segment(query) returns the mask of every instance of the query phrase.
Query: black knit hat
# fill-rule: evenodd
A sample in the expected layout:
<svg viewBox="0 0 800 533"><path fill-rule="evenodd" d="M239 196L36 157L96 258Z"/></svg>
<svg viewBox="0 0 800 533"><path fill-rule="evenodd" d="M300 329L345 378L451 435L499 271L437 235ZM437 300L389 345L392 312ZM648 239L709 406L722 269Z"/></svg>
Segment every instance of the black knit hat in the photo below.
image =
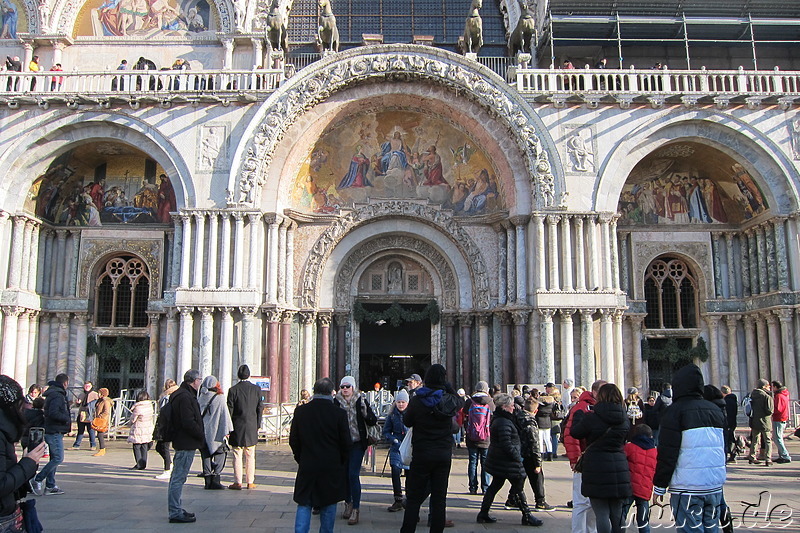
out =
<svg viewBox="0 0 800 533"><path fill-rule="evenodd" d="M427 387L444 386L446 383L446 371L444 367L440 364L434 364L426 371L424 382Z"/></svg>
<svg viewBox="0 0 800 533"><path fill-rule="evenodd" d="M0 375L0 407L4 407L16 404L18 402L24 397L23 391L20 385L12 378L6 375Z"/></svg>

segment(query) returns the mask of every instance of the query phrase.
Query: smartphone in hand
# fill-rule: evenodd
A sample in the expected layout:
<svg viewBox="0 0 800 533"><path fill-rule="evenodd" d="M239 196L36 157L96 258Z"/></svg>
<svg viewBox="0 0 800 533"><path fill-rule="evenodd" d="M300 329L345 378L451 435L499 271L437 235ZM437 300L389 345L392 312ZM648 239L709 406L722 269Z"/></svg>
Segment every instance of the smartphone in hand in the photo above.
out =
<svg viewBox="0 0 800 533"><path fill-rule="evenodd" d="M45 431L43 427L31 427L29 431L29 439L28 441L27 450L30 451L34 449L38 446L44 441L44 437Z"/></svg>

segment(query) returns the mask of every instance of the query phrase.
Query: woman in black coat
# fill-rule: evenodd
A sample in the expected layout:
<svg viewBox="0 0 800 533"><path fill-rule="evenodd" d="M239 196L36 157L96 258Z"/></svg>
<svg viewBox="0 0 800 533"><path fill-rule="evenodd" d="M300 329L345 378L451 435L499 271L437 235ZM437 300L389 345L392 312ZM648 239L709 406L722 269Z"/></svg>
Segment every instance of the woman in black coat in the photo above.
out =
<svg viewBox="0 0 800 533"><path fill-rule="evenodd" d="M17 501L28 493L28 482L36 473L39 462L45 451L44 441L30 451L26 450L21 459L17 462L15 444L20 438L25 428L21 413L24 396L21 386L13 379L5 375L0 375L0 462L2 469L0 476L0 530L22 530L22 516Z"/></svg>
<svg viewBox="0 0 800 533"><path fill-rule="evenodd" d="M485 492L477 519L477 523L495 523L497 519L489 515L489 510L497 493L508 479L511 484L511 493L510 497L522 512L522 525L537 526L542 525L542 521L532 515L527 503L524 491L525 471L523 463L520 436L513 412L515 408L513 398L509 395L501 393L493 397L496 408L490 427L490 443L485 464L486 471L493 476L491 483Z"/></svg>
<svg viewBox="0 0 800 533"><path fill-rule="evenodd" d="M627 415L623 396L615 384L607 383L598 390L597 401L592 410L585 413L576 412L571 429L571 436L577 439L586 439L587 443L582 462L582 494L589 498L595 515L598 533L616 533L625 531L625 502L632 494L628 461L623 449L630 425Z"/></svg>

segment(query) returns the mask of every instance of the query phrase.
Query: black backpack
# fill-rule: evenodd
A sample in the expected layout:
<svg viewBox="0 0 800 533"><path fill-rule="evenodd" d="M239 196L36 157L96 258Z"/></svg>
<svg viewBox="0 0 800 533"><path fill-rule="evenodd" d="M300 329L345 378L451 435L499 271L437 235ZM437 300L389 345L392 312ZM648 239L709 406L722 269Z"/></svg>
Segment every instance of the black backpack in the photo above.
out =
<svg viewBox="0 0 800 533"><path fill-rule="evenodd" d="M173 438L171 415L171 404L168 400L160 409L153 431L153 441L171 442Z"/></svg>

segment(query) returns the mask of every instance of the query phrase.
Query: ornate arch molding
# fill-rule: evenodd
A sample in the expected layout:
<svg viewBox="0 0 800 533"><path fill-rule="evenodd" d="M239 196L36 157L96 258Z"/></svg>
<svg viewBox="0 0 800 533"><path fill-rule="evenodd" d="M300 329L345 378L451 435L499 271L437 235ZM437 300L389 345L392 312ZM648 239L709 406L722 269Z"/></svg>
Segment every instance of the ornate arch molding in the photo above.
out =
<svg viewBox="0 0 800 533"><path fill-rule="evenodd" d="M141 259L147 266L150 278L149 295L150 300L162 298L160 294L162 273L160 265L163 257L163 239L134 238L121 240L110 238L94 238L90 236L81 240L81 257L93 257L93 260L82 261L80 266L78 294L80 298L88 299L92 297L93 280L102 265L114 256L125 254L131 254Z"/></svg>
<svg viewBox="0 0 800 533"><path fill-rule="evenodd" d="M760 130L734 117L698 110L672 118L661 117L638 128L622 139L610 152L600 169L600 177L593 200L594 208L599 211L615 211L625 182L636 164L652 152L665 144L679 140L700 142L718 149L739 162L758 179L772 209L783 214L794 213L800 206L800 200L797 185L800 181L797 170L785 152L778 147Z"/></svg>
<svg viewBox="0 0 800 533"><path fill-rule="evenodd" d="M191 172L172 141L147 124L134 117L123 115L111 116L94 112L78 113L63 112L48 122L40 125L28 136L20 136L8 150L0 156L0 174L9 177L0 184L0 204L11 210L20 209L34 177L30 167L51 157L52 153L65 148L74 143L84 142L91 139L99 139L127 144L149 155L163 167L174 186L178 207L190 207L196 196L193 184L189 177Z"/></svg>
<svg viewBox="0 0 800 533"><path fill-rule="evenodd" d="M479 309L489 309L489 284L485 263L478 247L467 233L449 213L422 204L399 200L366 205L337 218L319 238L311 249L306 265L302 288L301 305L306 308L315 308L319 299L320 281L323 268L335 246L349 231L368 222L391 217L403 217L416 219L435 228L448 237L459 249L470 269L473 282L473 305Z"/></svg>
<svg viewBox="0 0 800 533"><path fill-rule="evenodd" d="M339 309L349 308L351 304L350 297L350 289L357 270L367 259L384 251L411 251L421 256L434 267L442 283L442 310L456 311L458 307L458 288L455 275L451 266L443 254L430 244L420 239L407 235L385 235L369 241L349 254L337 273L335 288L335 306Z"/></svg>
<svg viewBox="0 0 800 533"><path fill-rule="evenodd" d="M278 144L289 129L300 117L335 93L356 85L379 81L396 82L422 80L442 85L457 95L480 105L506 126L524 158L531 184L531 203L538 209L556 207L561 204L565 190L563 175L554 176L549 154L557 154L555 146L544 125L527 102L490 69L453 53L429 47L410 45L377 45L356 48L332 55L304 69L296 76L286 81L265 103L245 135L250 140L238 148L235 160L240 162L240 168L232 170L228 190L237 190L245 205L256 205Z"/></svg>
<svg viewBox="0 0 800 533"><path fill-rule="evenodd" d="M27 33L35 35L42 33L42 24L39 10L39 6L36 0L22 0L28 22L28 26ZM18 32L23 33L22 31L18 28Z"/></svg>

